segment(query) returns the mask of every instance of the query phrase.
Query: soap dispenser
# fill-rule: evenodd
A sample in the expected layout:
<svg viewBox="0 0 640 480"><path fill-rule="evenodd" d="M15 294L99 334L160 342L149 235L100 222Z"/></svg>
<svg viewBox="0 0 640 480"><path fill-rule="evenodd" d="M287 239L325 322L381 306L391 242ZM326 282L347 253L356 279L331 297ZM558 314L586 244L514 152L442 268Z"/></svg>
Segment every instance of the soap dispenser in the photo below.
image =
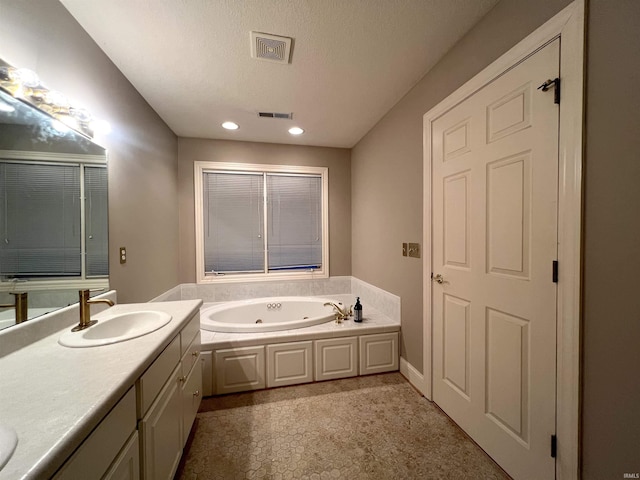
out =
<svg viewBox="0 0 640 480"><path fill-rule="evenodd" d="M363 318L362 314L363 310L362 304L360 302L360 297L357 297L356 303L353 308L354 316L354 322L362 322Z"/></svg>

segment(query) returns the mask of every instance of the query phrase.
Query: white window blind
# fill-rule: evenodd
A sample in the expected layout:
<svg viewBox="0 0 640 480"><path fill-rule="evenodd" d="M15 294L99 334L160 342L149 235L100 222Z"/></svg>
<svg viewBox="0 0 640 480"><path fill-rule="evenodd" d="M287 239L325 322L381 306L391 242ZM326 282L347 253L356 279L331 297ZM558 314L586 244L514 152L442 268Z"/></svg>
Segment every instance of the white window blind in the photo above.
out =
<svg viewBox="0 0 640 480"><path fill-rule="evenodd" d="M264 243L263 236L264 185L263 174L204 172L203 177L203 221L205 272L228 273L264 272Z"/></svg>
<svg viewBox="0 0 640 480"><path fill-rule="evenodd" d="M320 176L267 174L268 228L268 267L270 271L301 269L319 269L322 265L322 182Z"/></svg>
<svg viewBox="0 0 640 480"><path fill-rule="evenodd" d="M31 277L76 276L81 274L80 166L56 165L21 163L2 163L0 165L0 200L2 204L1 218L2 237L0 241L0 275L7 277Z"/></svg>
<svg viewBox="0 0 640 480"><path fill-rule="evenodd" d="M84 166L85 215L85 238L86 260L86 278L104 277L108 275L108 193L107 170L106 166Z"/></svg>

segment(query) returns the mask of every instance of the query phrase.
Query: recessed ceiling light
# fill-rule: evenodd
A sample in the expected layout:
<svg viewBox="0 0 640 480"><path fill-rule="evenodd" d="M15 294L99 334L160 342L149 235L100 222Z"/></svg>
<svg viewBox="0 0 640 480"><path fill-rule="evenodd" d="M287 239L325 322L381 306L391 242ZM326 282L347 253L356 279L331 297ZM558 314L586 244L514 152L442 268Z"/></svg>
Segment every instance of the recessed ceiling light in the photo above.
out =
<svg viewBox="0 0 640 480"><path fill-rule="evenodd" d="M302 128L298 127L293 127L288 130L290 134L295 135L299 135L305 132L304 131Z"/></svg>
<svg viewBox="0 0 640 480"><path fill-rule="evenodd" d="M239 125L235 123L230 121L225 121L227 122L222 123L222 127L228 130L237 130L239 127Z"/></svg>

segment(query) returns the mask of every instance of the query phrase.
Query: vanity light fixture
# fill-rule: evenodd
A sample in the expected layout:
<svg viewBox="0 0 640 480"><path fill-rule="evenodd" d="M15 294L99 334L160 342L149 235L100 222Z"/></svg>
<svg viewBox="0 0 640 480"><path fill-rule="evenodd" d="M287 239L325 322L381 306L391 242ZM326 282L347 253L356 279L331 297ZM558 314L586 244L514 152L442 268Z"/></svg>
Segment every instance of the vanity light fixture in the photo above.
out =
<svg viewBox="0 0 640 480"><path fill-rule="evenodd" d="M300 135L305 132L304 131L302 128L298 127L291 127L288 131L290 134L295 135Z"/></svg>
<svg viewBox="0 0 640 480"><path fill-rule="evenodd" d="M226 122L222 123L222 127L228 130L237 130L239 127L239 125L233 122L229 121L224 121Z"/></svg>

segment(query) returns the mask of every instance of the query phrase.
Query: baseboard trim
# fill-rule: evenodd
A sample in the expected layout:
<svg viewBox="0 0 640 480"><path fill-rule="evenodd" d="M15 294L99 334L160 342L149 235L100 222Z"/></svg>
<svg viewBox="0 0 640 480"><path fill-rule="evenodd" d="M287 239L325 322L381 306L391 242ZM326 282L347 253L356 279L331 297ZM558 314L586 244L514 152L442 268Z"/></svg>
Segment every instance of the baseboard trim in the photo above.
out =
<svg viewBox="0 0 640 480"><path fill-rule="evenodd" d="M400 372L421 394L425 396L425 391L424 376L412 365L402 357L400 359Z"/></svg>

